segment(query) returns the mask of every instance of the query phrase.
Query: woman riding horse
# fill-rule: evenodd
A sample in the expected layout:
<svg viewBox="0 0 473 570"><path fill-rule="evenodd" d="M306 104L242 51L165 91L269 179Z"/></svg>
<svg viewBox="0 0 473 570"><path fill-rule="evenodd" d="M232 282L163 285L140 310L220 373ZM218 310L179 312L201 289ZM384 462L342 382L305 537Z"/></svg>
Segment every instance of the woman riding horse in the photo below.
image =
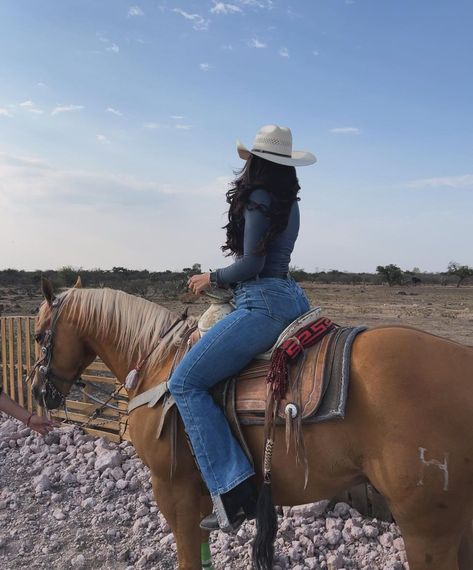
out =
<svg viewBox="0 0 473 570"><path fill-rule="evenodd" d="M238 257L232 265L211 272L192 276L188 283L189 289L197 294L211 287L232 287L235 296L236 310L222 319L190 350L177 367L169 382L169 388L176 402L203 478L213 499L214 513L203 520L200 526L205 530L220 529L227 532L237 529L245 518L254 518L257 493L253 477L254 471L248 459L233 435L226 418L209 393L211 387L241 370L258 354L269 349L288 324L311 308L304 292L288 273L291 256L299 230L298 182L294 167L312 164L317 160L312 153L292 151L292 135L290 129L268 124L258 131L251 151L237 142L238 155L247 162L227 194L229 206L226 243L221 249Z"/></svg>

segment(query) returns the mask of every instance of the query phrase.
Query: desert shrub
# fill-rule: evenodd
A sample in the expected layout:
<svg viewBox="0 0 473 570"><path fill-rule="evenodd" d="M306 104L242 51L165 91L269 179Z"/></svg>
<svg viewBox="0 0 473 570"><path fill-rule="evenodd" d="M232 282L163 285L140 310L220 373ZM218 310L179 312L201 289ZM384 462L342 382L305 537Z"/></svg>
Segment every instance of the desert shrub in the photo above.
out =
<svg viewBox="0 0 473 570"><path fill-rule="evenodd" d="M376 271L380 276L383 282L387 282L389 286L397 284L402 284L403 280L403 276L402 271L398 266L393 264L390 264L386 266L377 266Z"/></svg>

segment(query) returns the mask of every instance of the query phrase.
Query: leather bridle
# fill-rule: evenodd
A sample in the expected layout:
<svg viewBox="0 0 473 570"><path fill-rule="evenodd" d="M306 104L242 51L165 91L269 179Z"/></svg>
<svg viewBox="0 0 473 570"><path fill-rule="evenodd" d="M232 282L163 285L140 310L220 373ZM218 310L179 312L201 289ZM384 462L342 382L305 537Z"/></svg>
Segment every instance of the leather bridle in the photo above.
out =
<svg viewBox="0 0 473 570"><path fill-rule="evenodd" d="M59 310L63 299L59 297L53 300L51 304L51 323L49 328L35 337L41 346L41 356L35 363L32 369L28 375L26 380L31 380L37 370L40 383L40 392L43 406L47 410L46 401L46 395L59 400L59 405L65 405L66 395L57 388L55 382L59 382L71 387L82 378L80 373L72 379L63 377L55 373L52 368L53 348L54 337L60 312Z"/></svg>

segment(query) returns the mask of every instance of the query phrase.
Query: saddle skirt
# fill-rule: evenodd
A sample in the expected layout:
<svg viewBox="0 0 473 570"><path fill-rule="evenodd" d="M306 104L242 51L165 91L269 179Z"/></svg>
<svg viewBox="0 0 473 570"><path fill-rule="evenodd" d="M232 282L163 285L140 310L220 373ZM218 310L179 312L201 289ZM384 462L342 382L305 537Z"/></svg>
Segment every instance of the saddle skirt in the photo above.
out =
<svg viewBox="0 0 473 570"><path fill-rule="evenodd" d="M304 356L289 362L289 386L285 397L280 403L277 414L277 421L283 422L290 413L293 418L300 415L302 422L320 422L332 419L344 419L349 380L351 347L357 335L367 328L363 327L339 327L326 334L320 342L304 351ZM260 357L249 364L239 375L218 385L213 397L225 410L228 416L235 415L242 425L264 425L268 388L266 380L270 366L270 361ZM230 390L235 394L229 395ZM297 378L297 390L295 387Z"/></svg>

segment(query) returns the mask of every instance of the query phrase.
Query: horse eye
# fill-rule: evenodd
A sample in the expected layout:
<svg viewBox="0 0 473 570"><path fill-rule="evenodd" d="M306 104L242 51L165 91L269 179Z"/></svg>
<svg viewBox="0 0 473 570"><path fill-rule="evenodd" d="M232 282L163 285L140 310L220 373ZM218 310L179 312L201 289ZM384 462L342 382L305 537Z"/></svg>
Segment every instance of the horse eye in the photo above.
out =
<svg viewBox="0 0 473 570"><path fill-rule="evenodd" d="M40 345L44 337L44 333L37 333L39 334L35 334L34 337L35 341Z"/></svg>

